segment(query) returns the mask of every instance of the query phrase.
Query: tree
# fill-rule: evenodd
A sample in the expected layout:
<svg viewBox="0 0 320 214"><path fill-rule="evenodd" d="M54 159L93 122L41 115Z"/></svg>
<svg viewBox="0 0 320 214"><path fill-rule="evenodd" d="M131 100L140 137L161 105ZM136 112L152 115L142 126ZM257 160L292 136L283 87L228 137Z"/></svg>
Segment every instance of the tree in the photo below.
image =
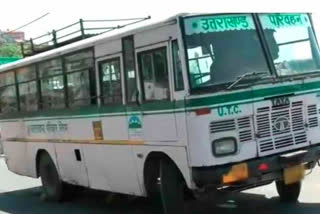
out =
<svg viewBox="0 0 320 214"><path fill-rule="evenodd" d="M0 57L22 57L22 55L20 46L16 43L2 43L4 44L0 44Z"/></svg>

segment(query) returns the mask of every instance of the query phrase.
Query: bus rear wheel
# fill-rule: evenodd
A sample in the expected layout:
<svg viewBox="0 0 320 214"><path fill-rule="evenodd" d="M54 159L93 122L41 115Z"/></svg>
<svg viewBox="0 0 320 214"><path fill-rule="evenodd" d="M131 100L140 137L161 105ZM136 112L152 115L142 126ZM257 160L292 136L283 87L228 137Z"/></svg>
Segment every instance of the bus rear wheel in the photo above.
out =
<svg viewBox="0 0 320 214"><path fill-rule="evenodd" d="M63 194L63 184L60 178L54 163L49 154L47 153L42 153L40 157L39 168L39 174L41 178L43 192L42 196L44 200L57 202L62 200Z"/></svg>
<svg viewBox="0 0 320 214"><path fill-rule="evenodd" d="M280 200L283 202L287 202L296 203L298 200L300 194L301 188L301 181L293 184L286 185L284 182L285 181L276 181L276 185L277 191L280 197Z"/></svg>

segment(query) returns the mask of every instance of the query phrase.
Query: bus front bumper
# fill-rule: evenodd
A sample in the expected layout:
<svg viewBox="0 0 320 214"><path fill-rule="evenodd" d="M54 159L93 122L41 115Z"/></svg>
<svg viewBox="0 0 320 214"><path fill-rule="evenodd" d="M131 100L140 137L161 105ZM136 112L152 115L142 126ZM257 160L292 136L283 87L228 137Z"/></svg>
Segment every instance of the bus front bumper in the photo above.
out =
<svg viewBox="0 0 320 214"><path fill-rule="evenodd" d="M230 187L234 186L243 187L257 186L269 183L275 180L280 180L284 179L290 181L291 177L287 178L289 169L294 169L290 171L298 171L295 169L303 168L303 170L312 169L320 158L320 145L315 146L288 152L246 161L219 166L201 167L193 167L192 172L193 180L198 188L215 187ZM293 172L291 176L296 176L297 178L296 172Z"/></svg>

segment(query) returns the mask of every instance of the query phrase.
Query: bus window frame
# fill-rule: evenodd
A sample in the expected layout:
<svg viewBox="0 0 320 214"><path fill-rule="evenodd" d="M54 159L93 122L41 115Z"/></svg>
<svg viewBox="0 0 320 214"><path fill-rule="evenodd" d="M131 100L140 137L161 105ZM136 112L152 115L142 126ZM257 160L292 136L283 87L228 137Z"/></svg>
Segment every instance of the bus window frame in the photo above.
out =
<svg viewBox="0 0 320 214"><path fill-rule="evenodd" d="M182 62L181 54L183 50L180 49L179 43L178 39L174 39L170 41L170 46L169 46L171 54L171 62L168 63L171 64L172 68L173 82L174 86L174 90L175 92L179 92L184 91L186 87L185 88L184 79L184 74L182 66L183 60ZM180 61L180 66L182 78L182 86L181 88L177 87L177 84L176 84L178 80L177 78L178 72L175 67L175 65L178 58ZM174 44L176 44L177 49L178 48L179 53L176 57L174 51Z"/></svg>
<svg viewBox="0 0 320 214"><path fill-rule="evenodd" d="M41 88L39 88L39 86L42 87L38 83L42 81L39 78L39 68L38 64L40 63L33 63L31 64L30 64L20 67L14 69L15 77L16 91L17 89L16 95L17 93L18 111L21 112L34 112L38 111L42 109L42 102L41 104L42 97L40 96L41 92ZM37 93L36 91L37 101L37 110L29 111L22 109L21 108L20 89L20 87L18 87L22 84L29 83L31 82L35 82L36 83L36 87ZM23 68L30 67L31 67L34 66L35 78L30 80L18 82L18 70Z"/></svg>
<svg viewBox="0 0 320 214"><path fill-rule="evenodd" d="M270 48L268 45L262 24L261 20L260 19L260 15L265 14L269 14L267 13L254 13L253 16L254 17L257 29L259 28L259 32L258 32L261 37L260 39L262 42L266 52L267 52L267 62L270 63L272 74L276 77L278 81L286 81L289 79L293 79L291 78L302 76L303 79L309 73L297 74L283 75L279 75L279 74L273 61ZM318 48L319 51L320 49L319 42L318 42L316 33L314 28L314 24L312 20L312 17L310 13L306 13L300 12L302 14L306 14L308 17L311 24L311 28L314 35L316 48ZM273 14L272 12L269 13ZM311 38L307 39L310 40L310 39Z"/></svg>
<svg viewBox="0 0 320 214"><path fill-rule="evenodd" d="M17 113L15 112L20 112L20 102L19 87L17 81L17 74L16 69L11 69L13 70L10 70L3 72L0 73L1 75L7 73L11 72L13 73L14 83L8 84L9 85L0 86L0 88L12 87L13 86L15 87L16 101L16 110L11 112L2 112L1 107L0 105L0 115L6 114Z"/></svg>
<svg viewBox="0 0 320 214"><path fill-rule="evenodd" d="M42 80L58 76L62 76L63 77L64 91L64 107L62 108L58 108L55 110L65 109L70 108L67 106L66 87L67 83L65 81L65 73L64 64L64 60L63 56L58 56L50 58L49 58L43 61L40 61L36 63L36 67L38 82L39 87L38 90L39 90L38 92L40 96L39 101L40 102L39 105L41 110L52 110L55 108L45 108L44 106L42 88L42 84L41 82ZM50 61L53 60L61 60L61 66L62 70L61 73L50 75L43 77L40 76L40 64L45 63Z"/></svg>
<svg viewBox="0 0 320 214"><path fill-rule="evenodd" d="M125 53L125 49L124 40L129 39L133 40L132 41L133 48L132 49L132 54L134 58L133 61L134 65L133 65L135 76L136 86L137 92L141 92L141 88L139 86L139 77L137 65L137 59L135 43L135 36L136 35L133 34L122 37L121 38L121 45L122 65L124 84L124 89L125 91L124 96L125 100L125 104L133 104L138 102L137 100L133 101L131 101L129 100L128 85L128 81L127 83L128 76L126 68L127 68L126 58ZM137 99L141 102L141 100Z"/></svg>
<svg viewBox="0 0 320 214"><path fill-rule="evenodd" d="M98 102L97 101L97 87L96 70L95 61L96 63L95 52L94 47L92 46L67 53L60 56L62 58L62 62L64 79L65 102L65 109L71 108L70 107L69 102L68 83L67 76L72 73L84 71L86 69L88 70L89 74L89 84L90 92L89 90L90 97L88 98L83 98L91 100L89 105L77 106L71 107L74 108L79 108L91 106L96 106ZM66 58L79 53L84 52L88 52L86 51L91 51L92 53L92 61L93 59L92 67L83 68L71 71L72 72L67 72L66 65ZM80 100L82 99L78 99L76 100Z"/></svg>
<svg viewBox="0 0 320 214"><path fill-rule="evenodd" d="M97 68L98 74L98 81L97 81L99 84L99 93L98 95L100 103L103 106L113 106L124 105L126 101L125 92L125 80L123 66L123 62L122 55L121 53L117 53L115 54L111 54L96 61ZM109 104L104 103L103 96L102 83L102 79L101 64L105 63L106 62L114 61L115 60L119 60L120 69L121 87L121 97L122 95L121 103L107 103Z"/></svg>
<svg viewBox="0 0 320 214"><path fill-rule="evenodd" d="M173 101L173 96L174 88L172 68L172 60L169 58L171 57L169 41L165 41L167 42L163 42L152 45L146 46L140 47L142 48L137 48L135 52L136 62L136 66L138 77L138 82L139 90L141 93L140 97L140 102L145 103L157 102L166 101ZM153 52L160 49L162 49L165 48L166 57L166 61L168 73L169 94L169 98L168 99L158 100L147 100L145 99L144 88L142 85L143 84L143 80L141 66L139 59L140 55L144 53Z"/></svg>

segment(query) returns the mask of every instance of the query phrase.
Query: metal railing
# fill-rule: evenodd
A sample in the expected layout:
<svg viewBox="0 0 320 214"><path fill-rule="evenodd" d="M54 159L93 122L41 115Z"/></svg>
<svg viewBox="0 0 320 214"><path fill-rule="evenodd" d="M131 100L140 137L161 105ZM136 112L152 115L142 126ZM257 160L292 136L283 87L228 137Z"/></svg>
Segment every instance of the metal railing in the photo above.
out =
<svg viewBox="0 0 320 214"><path fill-rule="evenodd" d="M48 33L26 41L21 43L21 47L22 53L24 57L30 56L46 51L66 45L74 42L105 33L118 29L141 22L147 20L151 18L149 15L148 17L138 18L119 19L97 20L85 20L81 19L77 22L71 24L57 30L53 30ZM109 23L119 23L113 26L90 26L98 23Z"/></svg>

